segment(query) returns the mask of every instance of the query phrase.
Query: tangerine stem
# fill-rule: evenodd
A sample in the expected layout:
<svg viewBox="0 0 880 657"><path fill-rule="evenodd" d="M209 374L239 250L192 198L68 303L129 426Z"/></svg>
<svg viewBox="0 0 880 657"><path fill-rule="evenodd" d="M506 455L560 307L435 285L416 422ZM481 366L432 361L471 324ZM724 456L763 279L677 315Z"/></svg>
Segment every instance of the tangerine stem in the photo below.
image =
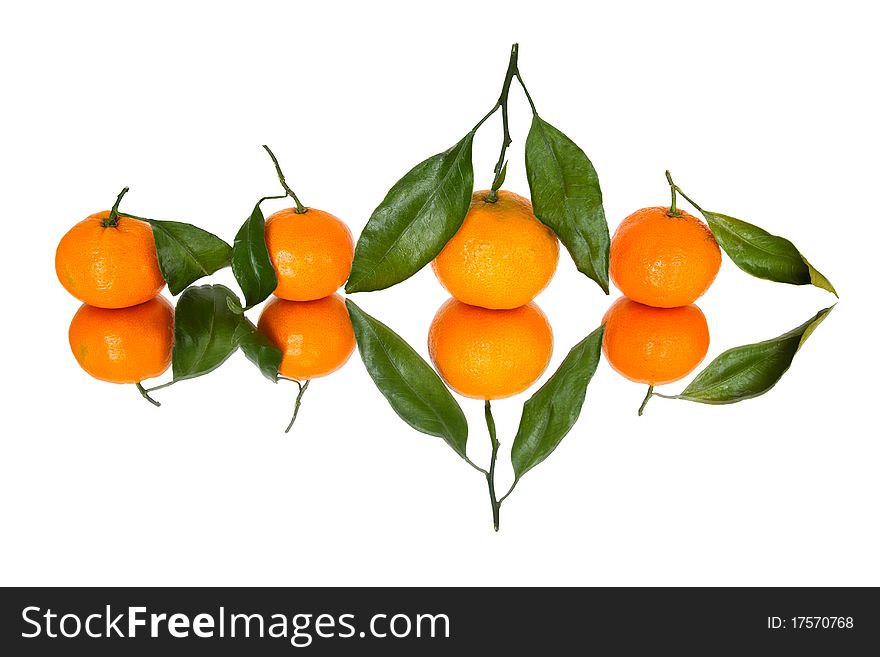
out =
<svg viewBox="0 0 880 657"><path fill-rule="evenodd" d="M472 128L471 133L475 133L500 107L500 103L496 103L488 113L482 117L478 123Z"/></svg>
<svg viewBox="0 0 880 657"><path fill-rule="evenodd" d="M287 198L289 196L286 194L282 194L284 195L280 195L266 196L261 198L257 203L257 205L261 205L264 201L268 200L281 199Z"/></svg>
<svg viewBox="0 0 880 657"><path fill-rule="evenodd" d="M102 226L106 228L109 227L114 227L118 224L119 216L118 208L123 197L129 190L129 186L125 186L118 195L111 209L107 218L102 221Z"/></svg>
<svg viewBox="0 0 880 657"><path fill-rule="evenodd" d="M530 106L534 116L538 116L535 104L524 82L520 72L519 72L518 67L515 75L525 95Z"/></svg>
<svg viewBox="0 0 880 657"><path fill-rule="evenodd" d="M305 214L308 210L300 201L294 192L288 185L279 163L276 157L270 148L264 144L263 147L268 153L274 164L280 182L286 193L296 202L296 214Z"/></svg>
<svg viewBox="0 0 880 657"><path fill-rule="evenodd" d="M681 195L684 198L699 211L703 214L705 212L699 205L683 192L681 188L676 185L675 189L676 189L677 193Z"/></svg>
<svg viewBox="0 0 880 657"><path fill-rule="evenodd" d="M149 395L147 390L143 386L140 382L135 384L142 397L156 407L160 407L161 403L155 400Z"/></svg>
<svg viewBox="0 0 880 657"><path fill-rule="evenodd" d="M309 385L310 380L307 380L303 383L293 379L288 379L299 385L299 391L296 398L293 414L291 419L285 430L285 434L289 433L298 415L303 396Z"/></svg>
<svg viewBox="0 0 880 657"><path fill-rule="evenodd" d="M488 471L483 468L475 463L469 458L467 456L463 456L466 463L485 476L488 476Z"/></svg>
<svg viewBox="0 0 880 657"><path fill-rule="evenodd" d="M681 188L673 182L669 170L666 171L666 176L671 188L672 194L673 204L670 211L675 211L675 205L676 193L681 195L684 198L700 212L704 214L704 210L695 202L691 198L685 194ZM680 216L680 211L677 212Z"/></svg>
<svg viewBox="0 0 880 657"><path fill-rule="evenodd" d="M677 208L677 187L673 181L669 170L666 170L665 174L670 187L671 197L671 204L668 215L670 216L676 217L681 216L681 212Z"/></svg>
<svg viewBox="0 0 880 657"><path fill-rule="evenodd" d="M146 222L154 221L154 220L142 217L125 212L120 212L117 213L119 217L125 217L134 219Z"/></svg>
<svg viewBox="0 0 880 657"><path fill-rule="evenodd" d="M486 200L493 203L497 201L497 188L502 184L502 175L506 152L512 141L509 129L509 122L508 101L510 88L513 78L518 74L518 42L512 45L508 66L499 98L496 104L496 109L500 106L502 113L503 137L500 155L494 169L494 178L490 193L486 196Z"/></svg>
<svg viewBox="0 0 880 657"><path fill-rule="evenodd" d="M493 525L496 532L499 530L500 517L500 504L496 496L494 476L498 450L500 445L496 436L496 428L491 409L490 401L486 399L484 409L487 426L492 446L490 466L489 472L486 474L493 517Z"/></svg>
<svg viewBox="0 0 880 657"><path fill-rule="evenodd" d="M647 393L638 411L638 415L642 416L644 410L647 404L651 397L655 394L653 391L654 390L653 385L649 385Z"/></svg>
<svg viewBox="0 0 880 657"><path fill-rule="evenodd" d="M517 484L520 478L515 478L508 490L498 501L499 507L510 495L513 491Z"/></svg>
<svg viewBox="0 0 880 657"><path fill-rule="evenodd" d="M147 388L145 392L151 392L165 388L166 388L176 383L176 380L173 379L173 380L157 386L151 388Z"/></svg>

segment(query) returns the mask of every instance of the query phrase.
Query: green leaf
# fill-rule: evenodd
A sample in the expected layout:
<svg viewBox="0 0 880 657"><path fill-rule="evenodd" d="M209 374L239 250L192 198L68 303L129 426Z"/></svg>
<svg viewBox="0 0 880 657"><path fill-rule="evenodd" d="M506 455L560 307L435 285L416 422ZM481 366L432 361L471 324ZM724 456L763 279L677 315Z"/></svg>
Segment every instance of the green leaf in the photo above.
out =
<svg viewBox="0 0 880 657"><path fill-rule="evenodd" d="M513 443L511 457L516 480L549 456L573 427L578 418L584 403L587 387L595 372L600 359L604 325L594 331L572 349L557 370L547 381L524 405L519 427Z"/></svg>
<svg viewBox="0 0 880 657"><path fill-rule="evenodd" d="M400 417L417 431L442 438L461 456L465 459L468 430L467 422L459 405L435 371L416 351L391 329L366 313L350 300L345 300L353 325L359 352L369 374L380 391Z"/></svg>
<svg viewBox="0 0 880 657"><path fill-rule="evenodd" d="M792 242L782 237L773 235L753 224L722 214L706 211L699 208L719 244L738 267L753 276L772 281L797 285L812 284L837 296L835 289L828 279L814 268L801 254Z"/></svg>
<svg viewBox="0 0 880 657"><path fill-rule="evenodd" d="M175 310L174 344L172 355L172 369L174 381L192 378L211 372L222 364L237 349L241 334L242 313L233 311L233 305L241 307L237 297L230 289L222 285L204 285L187 288L179 299Z"/></svg>
<svg viewBox="0 0 880 657"><path fill-rule="evenodd" d="M822 310L802 325L776 338L762 342L736 347L724 352L716 358L675 398L709 404L729 404L760 396L772 388L789 368L796 353L815 329L832 310L833 306Z"/></svg>
<svg viewBox="0 0 880 657"><path fill-rule="evenodd" d="M506 179L508 163L505 161L500 171L494 180L491 189L492 193L498 191L504 183Z"/></svg>
<svg viewBox="0 0 880 657"><path fill-rule="evenodd" d="M473 191L472 145L473 135L472 131L453 147L418 164L394 185L373 213L358 240L355 251L351 274L345 289L348 293L385 289L410 277L435 258L460 227L469 208Z"/></svg>
<svg viewBox="0 0 880 657"><path fill-rule="evenodd" d="M265 240L265 220L258 202L250 216L243 224L236 235L232 249L232 270L245 298L246 306L250 308L266 299L277 288L277 276L269 255Z"/></svg>
<svg viewBox="0 0 880 657"><path fill-rule="evenodd" d="M583 150L564 134L535 114L526 142L525 151L526 168L534 211L538 219L553 230L566 247L579 270L597 283L608 295L609 291L608 271L610 239L597 172Z"/></svg>
<svg viewBox="0 0 880 657"><path fill-rule="evenodd" d="M223 240L211 233L189 224L171 221L147 220L152 228L160 271L167 284L172 295L177 295L196 280L211 274L230 264L231 247Z"/></svg>
<svg viewBox="0 0 880 657"><path fill-rule="evenodd" d="M283 354L252 322L244 318L239 327L238 343L245 356L259 369L266 378L273 382L277 382Z"/></svg>

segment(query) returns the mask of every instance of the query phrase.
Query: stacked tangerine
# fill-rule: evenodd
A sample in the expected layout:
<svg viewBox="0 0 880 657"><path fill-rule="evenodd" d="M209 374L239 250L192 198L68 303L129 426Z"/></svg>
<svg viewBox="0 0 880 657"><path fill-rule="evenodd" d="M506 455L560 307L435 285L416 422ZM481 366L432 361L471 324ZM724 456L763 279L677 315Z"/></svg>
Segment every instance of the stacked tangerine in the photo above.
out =
<svg viewBox="0 0 880 657"><path fill-rule="evenodd" d="M652 386L676 381L690 373L705 357L709 344L709 332L705 317L694 302L708 290L718 273L721 262L720 249L708 226L697 218L676 208L674 190L672 207L650 207L639 210L624 219L616 231L610 246L610 278L624 295L608 309L604 319L603 351L612 367L626 378Z"/></svg>
<svg viewBox="0 0 880 657"><path fill-rule="evenodd" d="M95 213L77 224L63 236L57 248L55 260L56 273L62 285L83 304L74 316L69 328L69 342L75 358L85 371L96 378L113 383L136 383L161 375L170 365L173 340L173 308L160 294L165 284L158 265L152 229L146 222L122 215L115 205L112 210Z"/></svg>
<svg viewBox="0 0 880 657"><path fill-rule="evenodd" d="M284 354L278 371L282 376L300 381L326 376L343 366L354 351L355 339L352 325L344 302L336 292L347 280L352 266L354 247L352 235L346 224L332 214L313 208L305 208L298 204L296 208L283 209L267 217L265 231L266 245L277 276L277 286L274 292L275 297L264 306L257 327Z"/></svg>
<svg viewBox="0 0 880 657"><path fill-rule="evenodd" d="M138 383L163 374L171 362L174 333L173 306L160 294L165 284L159 268L152 229L148 223L119 213L115 205L112 210L95 213L73 227L61 240L56 251L56 273L64 288L84 303L70 323L69 338L71 349L81 367L95 378L114 383ZM279 374L300 381L324 376L340 368L352 354L355 344L353 329L343 301L336 292L347 280L352 264L354 246L352 236L346 225L332 214L299 206L271 214L266 223L266 245L277 275L276 298L265 305L258 326L283 353Z"/></svg>
<svg viewBox="0 0 880 657"><path fill-rule="evenodd" d="M549 363L553 344L552 330L546 317L533 300L549 283L555 272L559 255L559 244L555 233L536 218L529 200L512 192L487 190L474 193L469 210L460 228L431 264L439 281L453 297L440 308L432 322L429 333L429 352L434 365L448 385L462 395L487 401L511 396L523 391L538 379Z"/></svg>

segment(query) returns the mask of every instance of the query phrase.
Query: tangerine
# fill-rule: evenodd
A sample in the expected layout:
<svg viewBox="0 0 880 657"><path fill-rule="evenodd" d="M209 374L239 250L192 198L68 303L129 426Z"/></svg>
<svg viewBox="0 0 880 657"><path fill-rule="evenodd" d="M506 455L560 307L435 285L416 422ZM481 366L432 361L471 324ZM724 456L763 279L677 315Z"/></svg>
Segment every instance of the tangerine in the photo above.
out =
<svg viewBox="0 0 880 657"><path fill-rule="evenodd" d="M152 229L148 223L125 216L115 217L115 223L109 222L111 211L103 211L92 215L78 223L63 236L56 250L55 267L58 279L68 292L81 301L93 307L112 309L131 307L145 302L159 294L165 285L158 263Z"/></svg>
<svg viewBox="0 0 880 657"><path fill-rule="evenodd" d="M632 381L654 385L669 383L681 379L693 370L705 358L709 345L709 332L705 316L695 304L672 308L658 308L645 305L622 296L609 308L604 317L603 351L610 365L619 373Z"/></svg>
<svg viewBox="0 0 880 657"><path fill-rule="evenodd" d="M104 309L83 304L73 317L69 329L69 343L76 360L85 371L95 378L114 383L136 383L159 376L166 371L171 361L174 336L174 312L172 306L164 297L159 296L138 305L119 309Z"/></svg>
<svg viewBox="0 0 880 657"><path fill-rule="evenodd" d="M552 353L553 339L551 327L545 315L536 304L530 303L514 309L495 310L469 305L451 298L437 312L430 327L428 343L430 356L439 373L449 386L464 396L486 400L500 399L522 392L535 382L546 369Z"/></svg>
<svg viewBox="0 0 880 657"><path fill-rule="evenodd" d="M279 281L273 294L283 299L295 301L309 301L323 298L332 294L344 284L350 274L354 251L352 234L346 224L332 214L312 208L300 213L295 208L287 208L274 213L266 221L265 234L268 251Z"/></svg>
<svg viewBox="0 0 880 657"><path fill-rule="evenodd" d="M559 244L555 233L536 218L529 200L515 193L503 190L498 191L496 202L487 201L488 190L473 193L470 208L460 228L431 264L437 278L450 294L461 302L490 309L512 309L529 303L548 285L556 270L559 254Z"/></svg>
<svg viewBox="0 0 880 657"><path fill-rule="evenodd" d="M339 295L333 294L325 298L309 301L290 301L278 298L270 300L265 306L258 321L258 328L284 355L278 372L283 376L298 380L307 380L325 376L337 370L347 362L355 347L355 338L353 328L345 304Z"/></svg>
<svg viewBox="0 0 880 657"><path fill-rule="evenodd" d="M624 295L640 303L656 307L666 308L689 305L705 293L715 279L721 264L720 249L712 233L704 222L686 212L678 210L673 214L666 207L651 207L638 210L623 220L616 231L610 245L610 277Z"/></svg>

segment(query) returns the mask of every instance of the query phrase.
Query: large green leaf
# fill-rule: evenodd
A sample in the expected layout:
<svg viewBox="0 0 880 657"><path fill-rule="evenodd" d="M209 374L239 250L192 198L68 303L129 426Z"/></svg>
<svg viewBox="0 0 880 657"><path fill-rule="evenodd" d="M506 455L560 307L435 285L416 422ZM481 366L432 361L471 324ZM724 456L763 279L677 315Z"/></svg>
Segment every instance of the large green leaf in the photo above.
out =
<svg viewBox="0 0 880 657"><path fill-rule="evenodd" d="M423 433L443 438L461 457L466 458L466 446L468 434L468 425L462 410L438 375L413 348L390 328L364 312L350 300L345 302L353 325L359 352L369 374L380 391L400 417L413 428Z"/></svg>
<svg viewBox="0 0 880 657"><path fill-rule="evenodd" d="M283 354L255 325L246 318L242 318L238 332L238 343L243 353L261 372L267 378L273 382L277 382L278 376Z"/></svg>
<svg viewBox="0 0 880 657"><path fill-rule="evenodd" d="M231 248L227 243L215 235L190 224L171 221L148 220L153 232L159 267L172 295L177 295L196 280L211 274L230 264Z"/></svg>
<svg viewBox="0 0 880 657"><path fill-rule="evenodd" d="M460 227L469 208L473 189L472 145L473 135L472 131L453 147L418 164L394 185L373 213L358 240L355 251L351 274L345 289L349 293L385 289L410 277L435 258Z"/></svg>
<svg viewBox="0 0 880 657"><path fill-rule="evenodd" d="M240 303L236 295L224 285L204 285L187 288L178 300L175 313L174 342L172 357L172 369L174 381L192 378L211 372L222 364L237 349L241 334L240 324L243 320Z"/></svg>
<svg viewBox="0 0 880 657"><path fill-rule="evenodd" d="M837 295L833 286L827 278L815 269L789 240L771 234L757 226L729 216L700 209L710 228L719 244L738 267L755 277L772 281L797 285L811 284Z"/></svg>
<svg viewBox="0 0 880 657"><path fill-rule="evenodd" d="M584 151L563 133L539 117L534 115L525 148L526 169L535 213L538 219L555 231L569 252L579 270L600 285L607 295L609 291L608 270L610 240L597 173Z"/></svg>
<svg viewBox="0 0 880 657"><path fill-rule="evenodd" d="M511 457L516 479L520 479L526 472L540 463L553 452L577 421L585 399L587 387L599 364L604 326L595 330L571 350L555 373L547 381L524 405L519 427L513 443Z"/></svg>
<svg viewBox="0 0 880 657"><path fill-rule="evenodd" d="M760 396L772 388L789 368L796 353L815 329L832 310L833 306L822 310L804 324L776 338L762 342L736 347L724 352L716 358L675 398L710 404L728 404Z"/></svg>
<svg viewBox="0 0 880 657"><path fill-rule="evenodd" d="M232 270L245 298L246 307L250 308L266 299L277 288L277 276L269 255L265 239L265 220L259 202L249 217L243 224L236 235L232 249Z"/></svg>

